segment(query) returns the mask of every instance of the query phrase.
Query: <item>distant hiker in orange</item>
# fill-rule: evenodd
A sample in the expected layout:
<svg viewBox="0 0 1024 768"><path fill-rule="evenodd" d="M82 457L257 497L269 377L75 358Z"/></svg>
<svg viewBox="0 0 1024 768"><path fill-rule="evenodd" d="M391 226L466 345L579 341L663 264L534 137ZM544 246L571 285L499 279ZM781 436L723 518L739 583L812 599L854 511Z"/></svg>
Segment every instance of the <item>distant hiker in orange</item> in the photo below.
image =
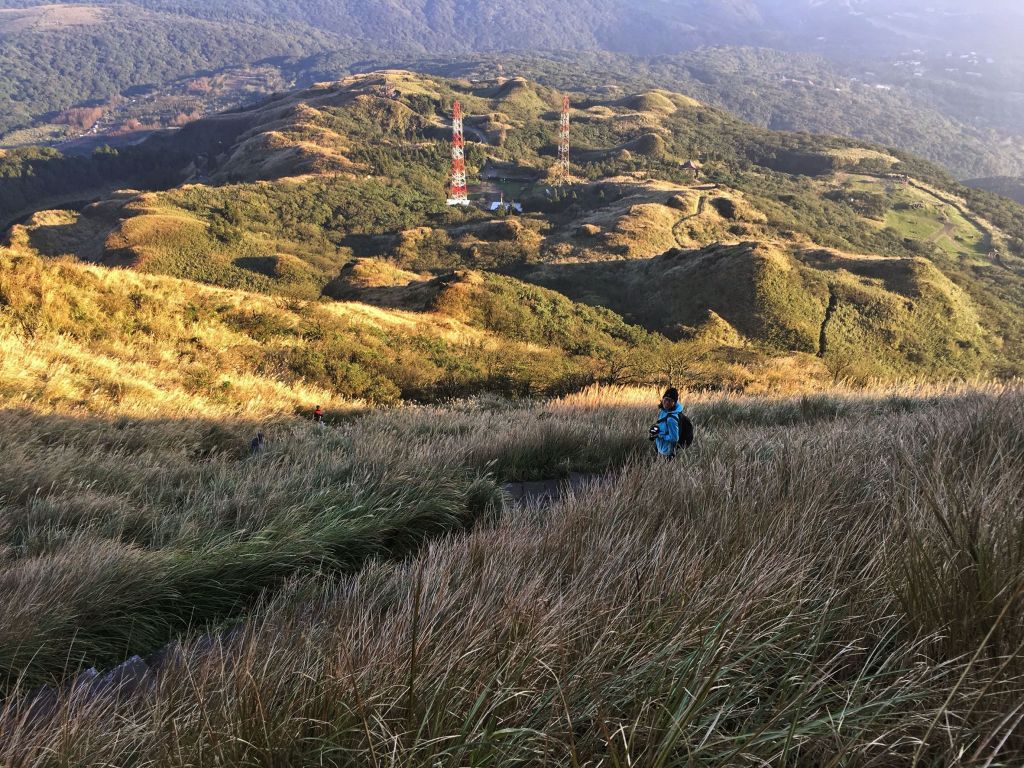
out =
<svg viewBox="0 0 1024 768"><path fill-rule="evenodd" d="M316 405L315 409L313 413L313 420L317 425L322 426L325 424L324 419L324 412L320 405Z"/></svg>

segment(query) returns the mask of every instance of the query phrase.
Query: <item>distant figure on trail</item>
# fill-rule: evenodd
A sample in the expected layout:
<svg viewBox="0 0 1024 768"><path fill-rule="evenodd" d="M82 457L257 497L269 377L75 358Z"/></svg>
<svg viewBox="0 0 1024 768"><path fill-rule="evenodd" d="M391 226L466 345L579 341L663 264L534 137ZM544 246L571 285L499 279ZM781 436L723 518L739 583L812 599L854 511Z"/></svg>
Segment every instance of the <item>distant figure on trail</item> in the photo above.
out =
<svg viewBox="0 0 1024 768"><path fill-rule="evenodd" d="M323 410L320 405L316 405L315 409L313 413L313 420L317 425L322 426L324 425L324 414Z"/></svg>
<svg viewBox="0 0 1024 768"><path fill-rule="evenodd" d="M659 455L669 460L673 459L680 444L685 448L691 444L693 439L693 430L692 423L683 413L683 409L679 401L679 394L677 388L671 387L666 390L661 401L657 422L650 428L649 433L650 440L654 442Z"/></svg>
<svg viewBox="0 0 1024 768"><path fill-rule="evenodd" d="M250 444L250 455L254 457L262 453L265 445L265 438L263 432L258 432L256 436L252 440Z"/></svg>

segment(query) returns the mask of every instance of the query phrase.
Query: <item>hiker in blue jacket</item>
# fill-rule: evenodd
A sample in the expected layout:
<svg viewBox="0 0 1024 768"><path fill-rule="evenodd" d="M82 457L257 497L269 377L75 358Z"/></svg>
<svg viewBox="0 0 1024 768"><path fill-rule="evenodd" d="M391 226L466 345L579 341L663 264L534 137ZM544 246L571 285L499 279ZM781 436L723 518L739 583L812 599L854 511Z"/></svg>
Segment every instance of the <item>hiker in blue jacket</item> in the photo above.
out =
<svg viewBox="0 0 1024 768"><path fill-rule="evenodd" d="M671 387L664 393L661 403L657 423L650 428L650 439L654 442L659 454L670 460L674 457L681 438L681 421L684 417L682 407L679 403L679 394L677 388Z"/></svg>

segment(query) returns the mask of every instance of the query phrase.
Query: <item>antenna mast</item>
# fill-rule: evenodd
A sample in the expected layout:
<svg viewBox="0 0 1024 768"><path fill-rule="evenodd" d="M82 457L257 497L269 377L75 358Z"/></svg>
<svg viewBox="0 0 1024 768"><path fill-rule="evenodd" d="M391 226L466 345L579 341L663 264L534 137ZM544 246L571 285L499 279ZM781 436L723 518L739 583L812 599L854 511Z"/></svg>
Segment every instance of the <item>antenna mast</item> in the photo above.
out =
<svg viewBox="0 0 1024 768"><path fill-rule="evenodd" d="M569 166L570 144L569 138L570 134L570 122L569 118L570 108L570 100L566 94L563 99L560 121L559 143L558 154L557 177L558 183L567 183L570 173Z"/></svg>
<svg viewBox="0 0 1024 768"><path fill-rule="evenodd" d="M453 206L459 205L464 206L469 205L467 181L465 162L463 119L460 102L456 99L453 109L451 155L451 175L449 195L446 205Z"/></svg>

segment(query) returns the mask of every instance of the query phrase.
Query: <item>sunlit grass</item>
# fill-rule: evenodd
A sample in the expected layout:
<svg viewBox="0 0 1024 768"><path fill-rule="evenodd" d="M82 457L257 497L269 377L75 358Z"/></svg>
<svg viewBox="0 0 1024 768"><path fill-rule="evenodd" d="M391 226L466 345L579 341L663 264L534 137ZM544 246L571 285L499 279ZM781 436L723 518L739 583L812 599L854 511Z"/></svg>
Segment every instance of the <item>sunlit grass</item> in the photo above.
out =
<svg viewBox="0 0 1024 768"><path fill-rule="evenodd" d="M658 391L607 387L536 405L486 400L368 412L325 429L285 419L269 422L267 453L246 459L245 442L256 422L179 418L162 421L10 412L3 418L0 488L5 508L1 657L10 680L58 678L81 663L108 664L209 624L243 621L226 644L171 656L154 690L127 704L66 693L57 719L25 729L21 709L0 719L0 762L12 765L829 765L1016 765L1024 751L1021 724L1024 539L1024 402L1014 386L958 386L766 399L684 392L683 402L698 424L698 445L671 465L652 461L644 435ZM510 508L495 497L496 481L609 468L614 471L548 508Z"/></svg>

